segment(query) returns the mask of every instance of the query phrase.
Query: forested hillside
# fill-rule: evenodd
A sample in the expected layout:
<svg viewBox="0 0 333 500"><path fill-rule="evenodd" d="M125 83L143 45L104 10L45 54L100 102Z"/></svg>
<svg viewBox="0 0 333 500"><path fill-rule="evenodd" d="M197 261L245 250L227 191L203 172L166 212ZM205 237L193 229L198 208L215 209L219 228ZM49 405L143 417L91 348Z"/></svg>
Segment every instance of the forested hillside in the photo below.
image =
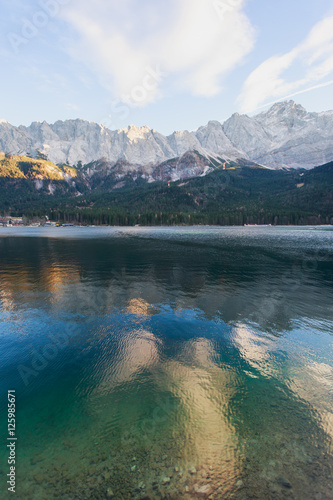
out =
<svg viewBox="0 0 333 500"><path fill-rule="evenodd" d="M0 159L0 212L4 215L48 216L54 220L93 224L127 225L144 224L221 224L226 225L254 223L275 224L308 224L333 223L333 162L310 170L272 170L255 166L243 166L231 162L223 169L221 165L205 176L173 182L159 182L149 183L140 178L134 180L131 175L123 177L121 182L91 186L81 171L65 165L55 166L50 162L23 157L12 157Z"/></svg>

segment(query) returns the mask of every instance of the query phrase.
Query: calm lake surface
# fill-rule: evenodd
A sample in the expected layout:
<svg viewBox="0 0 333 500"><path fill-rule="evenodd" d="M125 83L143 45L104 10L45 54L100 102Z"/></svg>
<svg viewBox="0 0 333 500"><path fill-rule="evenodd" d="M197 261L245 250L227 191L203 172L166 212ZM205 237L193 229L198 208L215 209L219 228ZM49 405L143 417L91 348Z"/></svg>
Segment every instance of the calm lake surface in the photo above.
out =
<svg viewBox="0 0 333 500"><path fill-rule="evenodd" d="M195 499L333 499L333 230L329 228L299 228L251 227L233 228L185 227L171 228L0 228L0 315L1 403L0 498L35 499ZM16 495L7 492L7 390L16 390Z"/></svg>

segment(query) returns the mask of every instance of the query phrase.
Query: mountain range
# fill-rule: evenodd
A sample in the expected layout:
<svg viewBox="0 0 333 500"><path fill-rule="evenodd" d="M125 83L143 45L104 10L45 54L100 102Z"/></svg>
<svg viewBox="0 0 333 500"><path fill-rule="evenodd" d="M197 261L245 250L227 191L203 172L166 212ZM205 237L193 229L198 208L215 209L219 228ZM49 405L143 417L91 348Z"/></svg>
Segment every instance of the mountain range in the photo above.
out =
<svg viewBox="0 0 333 500"><path fill-rule="evenodd" d="M112 131L102 125L78 119L74 120L58 121L53 124L34 122L29 126L16 127L4 120L0 120L0 151L9 154L26 154L34 156L38 150L55 164L82 167L87 178L99 172L107 174L114 170L120 179L129 173L133 176L141 176L150 183L159 180L176 180L204 175L212 171L215 166L232 161L261 165L272 169L291 168L309 169L333 160L333 111L317 113L309 112L292 100L273 105L269 110L252 117L236 113L223 123L216 121L211 121L194 132L186 131L178 131L166 136L146 126L138 127L131 125L127 128Z"/></svg>

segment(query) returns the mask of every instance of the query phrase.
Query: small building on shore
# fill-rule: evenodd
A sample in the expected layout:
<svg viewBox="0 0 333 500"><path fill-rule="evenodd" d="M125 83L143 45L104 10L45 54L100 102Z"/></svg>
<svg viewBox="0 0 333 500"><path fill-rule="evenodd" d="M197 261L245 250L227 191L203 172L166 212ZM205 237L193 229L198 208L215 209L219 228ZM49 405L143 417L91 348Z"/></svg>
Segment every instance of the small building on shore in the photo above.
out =
<svg viewBox="0 0 333 500"><path fill-rule="evenodd" d="M0 227L7 227L12 225L11 218L9 217L0 217Z"/></svg>
<svg viewBox="0 0 333 500"><path fill-rule="evenodd" d="M22 217L16 217L7 216L3 217L0 217L0 226L4 227L8 227L15 226L23 225L23 221Z"/></svg>

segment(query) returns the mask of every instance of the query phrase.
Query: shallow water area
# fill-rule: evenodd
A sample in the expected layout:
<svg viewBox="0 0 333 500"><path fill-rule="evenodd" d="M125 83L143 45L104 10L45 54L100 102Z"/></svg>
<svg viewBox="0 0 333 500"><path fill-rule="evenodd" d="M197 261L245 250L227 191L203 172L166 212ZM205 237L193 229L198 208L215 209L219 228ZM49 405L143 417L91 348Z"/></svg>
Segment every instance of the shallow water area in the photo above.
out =
<svg viewBox="0 0 333 500"><path fill-rule="evenodd" d="M197 227L167 228L0 228L0 311L1 401L0 428L5 438L0 450L0 498L12 498L7 489L7 390L16 390L16 499L158 499L201 498L220 499L333 499L333 228L233 227Z"/></svg>

